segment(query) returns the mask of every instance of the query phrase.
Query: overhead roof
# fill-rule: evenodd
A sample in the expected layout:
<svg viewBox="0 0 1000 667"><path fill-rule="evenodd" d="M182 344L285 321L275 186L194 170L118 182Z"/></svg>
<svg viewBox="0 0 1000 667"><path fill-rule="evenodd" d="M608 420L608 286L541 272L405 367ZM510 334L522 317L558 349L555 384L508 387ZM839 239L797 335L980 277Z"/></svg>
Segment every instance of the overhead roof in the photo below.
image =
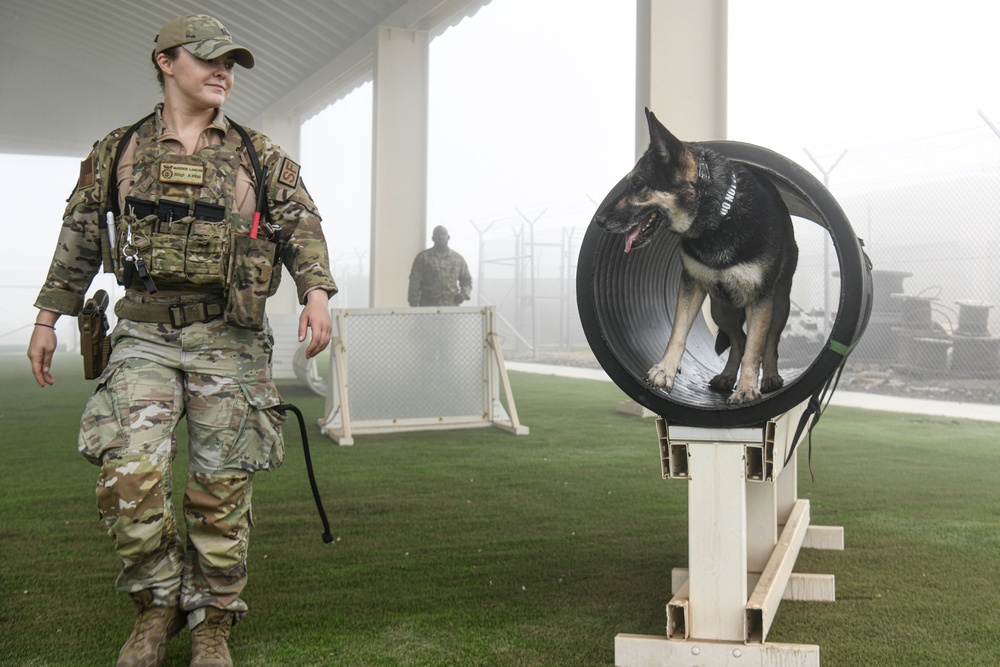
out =
<svg viewBox="0 0 1000 667"><path fill-rule="evenodd" d="M156 32L165 21L185 13L207 13L219 19L232 33L236 42L253 50L258 64L249 72L237 67L237 83L225 111L239 122L251 123L263 113L293 113L303 120L371 76L371 60L375 42L374 31L379 25L429 31L433 37L488 4L489 0L250 0L236 2L177 0L170 2L102 0L4 0L4 11L0 21L0 152L80 156L88 151L91 143L112 129L145 115L161 97L150 56Z"/></svg>

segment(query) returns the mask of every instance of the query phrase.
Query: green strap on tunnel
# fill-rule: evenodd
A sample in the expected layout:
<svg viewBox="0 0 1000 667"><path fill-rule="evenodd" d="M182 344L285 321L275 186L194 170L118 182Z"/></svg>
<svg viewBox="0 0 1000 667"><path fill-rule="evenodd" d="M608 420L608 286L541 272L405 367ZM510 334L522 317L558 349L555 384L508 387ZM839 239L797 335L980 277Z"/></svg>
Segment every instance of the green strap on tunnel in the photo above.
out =
<svg viewBox="0 0 1000 667"><path fill-rule="evenodd" d="M856 344L856 342L850 345L846 345L842 343L835 341L831 340L829 345L829 349L842 356L847 356L852 350Z"/></svg>

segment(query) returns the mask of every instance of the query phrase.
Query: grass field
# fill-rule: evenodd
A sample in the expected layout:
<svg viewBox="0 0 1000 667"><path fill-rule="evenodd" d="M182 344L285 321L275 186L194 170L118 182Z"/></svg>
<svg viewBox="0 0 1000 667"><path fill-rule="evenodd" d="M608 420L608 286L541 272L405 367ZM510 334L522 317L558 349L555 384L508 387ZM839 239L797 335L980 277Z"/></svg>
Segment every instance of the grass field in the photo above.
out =
<svg viewBox="0 0 1000 667"><path fill-rule="evenodd" d="M616 633L663 634L671 568L687 565L685 482L661 480L654 424L614 411L622 393L610 383L511 373L519 414L532 433L519 438L493 429L357 437L354 447L336 447L312 426L310 438L317 475L337 541L326 545L310 494L297 430L287 429L288 461L279 471L257 477L247 601L252 609L229 642L237 665L612 666ZM1000 424L830 408L814 433L815 483L801 464L800 496L810 499L813 523L845 527L844 552L802 551L796 570L836 575L836 603L782 603L768 641L819 644L823 667L874 665L1000 665ZM97 470L75 452L78 417L92 384L82 380L79 357L66 354L55 365L57 384L43 390L34 385L23 356L0 356L0 665L111 665L131 626L131 603L112 589L117 561L97 519L93 487ZM284 398L300 406L311 424L322 414L323 400L293 383L282 384ZM166 666L188 665L188 639L182 634L168 646Z"/></svg>

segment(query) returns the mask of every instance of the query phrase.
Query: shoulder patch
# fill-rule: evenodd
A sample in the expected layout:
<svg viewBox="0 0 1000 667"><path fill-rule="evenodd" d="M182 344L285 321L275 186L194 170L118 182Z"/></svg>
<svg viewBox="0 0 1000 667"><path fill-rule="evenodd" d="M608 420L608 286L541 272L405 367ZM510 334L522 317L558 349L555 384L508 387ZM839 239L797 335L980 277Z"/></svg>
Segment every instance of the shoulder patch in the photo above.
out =
<svg viewBox="0 0 1000 667"><path fill-rule="evenodd" d="M294 190L298 184L300 166L286 156L282 160L278 175L278 183Z"/></svg>
<svg viewBox="0 0 1000 667"><path fill-rule="evenodd" d="M80 173L76 188L84 188L91 187L94 183L94 161L95 157L94 153L92 153L81 162Z"/></svg>

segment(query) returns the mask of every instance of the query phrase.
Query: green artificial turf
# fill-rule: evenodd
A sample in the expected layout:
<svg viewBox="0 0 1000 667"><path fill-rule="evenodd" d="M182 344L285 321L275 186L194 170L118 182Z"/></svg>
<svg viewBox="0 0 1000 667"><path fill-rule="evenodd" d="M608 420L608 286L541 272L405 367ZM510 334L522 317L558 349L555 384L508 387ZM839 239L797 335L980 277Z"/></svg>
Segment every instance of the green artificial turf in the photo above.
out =
<svg viewBox="0 0 1000 667"><path fill-rule="evenodd" d="M687 565L686 483L661 480L655 424L614 410L624 395L611 383L510 373L519 416L531 435L518 437L493 428L357 436L353 447L337 447L315 427L325 401L294 382L281 383L283 396L306 414L316 474L336 540L323 544L294 419L286 426L287 462L279 471L256 477L248 588L243 595L251 610L229 641L236 665L612 666L616 633L663 635L672 568ZM846 551L802 551L795 571L836 575L835 603L783 602L767 641L820 645L824 667L871 665L1000 665L1000 469L1000 424L830 408L813 434L815 481L811 481L801 448L799 494L810 500L812 523L845 527ZM131 628L130 602L112 589L117 567L111 543L97 519L93 488L97 470L75 452L79 414L93 383L83 381L79 358L65 353L55 365L57 385L41 389L34 385L24 356L0 356L0 665L110 665ZM188 640L183 634L169 644L165 666L188 665Z"/></svg>

